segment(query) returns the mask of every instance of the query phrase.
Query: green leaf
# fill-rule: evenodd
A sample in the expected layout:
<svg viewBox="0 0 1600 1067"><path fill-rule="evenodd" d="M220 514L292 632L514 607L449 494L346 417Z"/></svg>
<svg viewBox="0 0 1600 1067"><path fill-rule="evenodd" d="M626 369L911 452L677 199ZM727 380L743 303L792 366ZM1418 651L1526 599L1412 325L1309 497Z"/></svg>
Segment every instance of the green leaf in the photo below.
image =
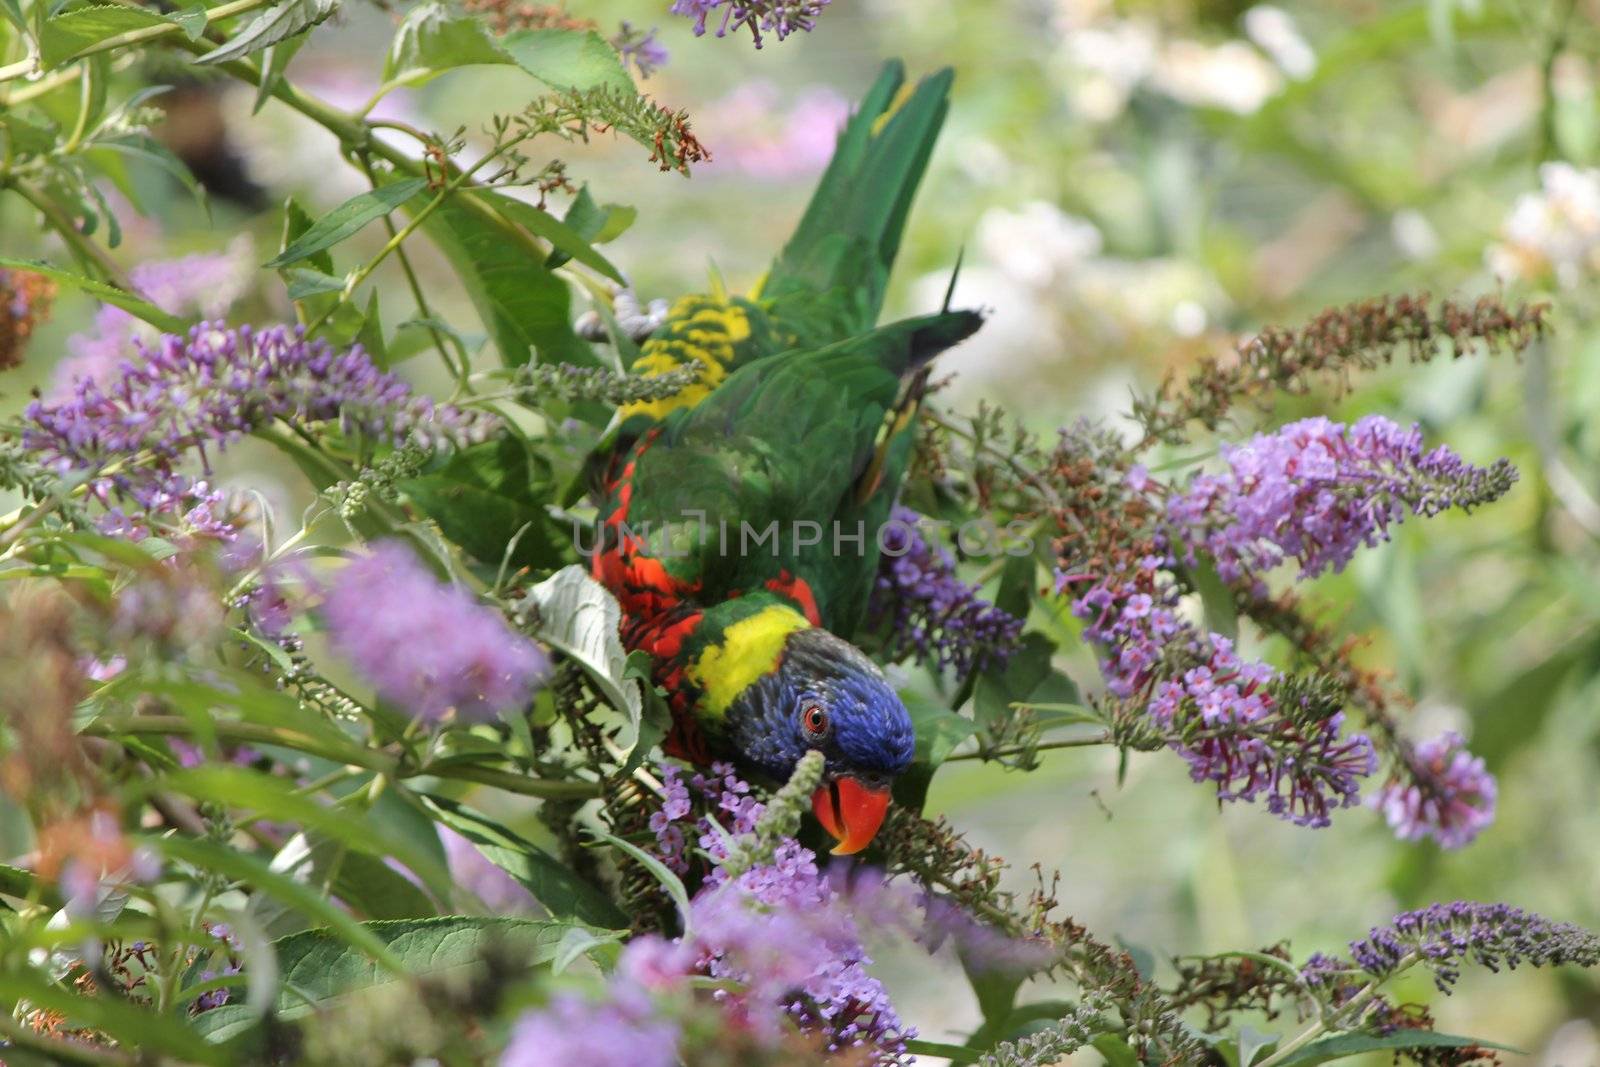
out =
<svg viewBox="0 0 1600 1067"><path fill-rule="evenodd" d="M445 6L431 2L419 5L410 11L397 30L385 60L383 79L385 83L399 81L414 85L420 84L451 69L475 65L511 65L514 61L500 46L480 18L453 16Z"/></svg>
<svg viewBox="0 0 1600 1067"><path fill-rule="evenodd" d="M612 203L600 204L593 199L588 190L588 185L583 185L563 221L584 239L595 244L603 244L615 239L627 230L637 218L637 210L630 206Z"/></svg>
<svg viewBox="0 0 1600 1067"><path fill-rule="evenodd" d="M975 960L961 953L961 964L975 995L984 1019L984 1030L999 1031L1012 1013L1016 995L1027 975L1019 969L984 967L981 960Z"/></svg>
<svg viewBox="0 0 1600 1067"><path fill-rule="evenodd" d="M47 18L40 44L40 57L45 68L53 68L95 45L126 32L157 26L178 24L176 19L147 8L112 5L96 5L77 9Z"/></svg>
<svg viewBox="0 0 1600 1067"><path fill-rule="evenodd" d="M553 268L570 257L621 284L626 280L618 269L592 248L584 236L548 212L532 204L506 196L495 194L480 195L491 202L497 211L551 244L554 250L545 265Z"/></svg>
<svg viewBox="0 0 1600 1067"><path fill-rule="evenodd" d="M345 280L310 268L292 267L284 271L287 284L287 294L290 300L297 302L316 295L343 291Z"/></svg>
<svg viewBox="0 0 1600 1067"><path fill-rule="evenodd" d="M257 114L282 82L289 63L308 39L309 35L300 35L274 44L263 50L260 62L260 74L257 91L252 109L252 115Z"/></svg>
<svg viewBox="0 0 1600 1067"><path fill-rule="evenodd" d="M225 43L199 57L196 61L203 64L213 64L239 58L282 42L326 20L338 8L339 0L287 0L258 14Z"/></svg>
<svg viewBox="0 0 1600 1067"><path fill-rule="evenodd" d="M108 150L152 165L166 172L182 184L202 207L208 206L204 189L198 182L187 165L162 144L146 134L130 132L98 138L93 142L93 151Z"/></svg>
<svg viewBox="0 0 1600 1067"><path fill-rule="evenodd" d="M906 1050L914 1055L935 1057L944 1059L955 1065L968 1065L978 1063L984 1053L963 1046L917 1039L905 1041Z"/></svg>
<svg viewBox="0 0 1600 1067"><path fill-rule="evenodd" d="M1277 1035L1256 1030L1248 1026L1242 1027L1237 1040L1238 1058L1239 1067L1252 1067L1258 1057L1275 1045L1278 1040Z"/></svg>
<svg viewBox="0 0 1600 1067"><path fill-rule="evenodd" d="M0 1000L8 1005L25 1000L37 1008L59 1012L70 1021L110 1036L126 1048L138 1049L145 1054L164 1053L190 1063L222 1065L229 1062L219 1050L209 1045L181 1020L157 1015L137 1007L132 1002L109 996L83 996L33 971L14 970L0 974Z"/></svg>
<svg viewBox="0 0 1600 1067"><path fill-rule="evenodd" d="M1102 1055L1108 1067L1139 1067L1140 1061L1138 1054L1130 1047L1124 1039L1112 1034L1102 1034L1094 1039L1091 1046Z"/></svg>
<svg viewBox="0 0 1600 1067"><path fill-rule="evenodd" d="M280 249L281 253L299 241L311 228L315 221L292 196L285 199L284 208L284 226ZM311 268L327 275L333 275L334 268L331 253L322 251L308 256Z"/></svg>
<svg viewBox="0 0 1600 1067"><path fill-rule="evenodd" d="M639 863L664 887L678 908L684 929L683 936L687 942L689 935L690 897L681 879L656 857L633 844L602 830L591 828L589 832L595 837L620 850Z"/></svg>
<svg viewBox="0 0 1600 1067"><path fill-rule="evenodd" d="M259 858L213 841L177 836L162 837L150 835L143 838L144 843L170 860L182 862L249 885L321 922L331 934L400 977L407 975L406 965L384 942L316 890L272 869Z"/></svg>
<svg viewBox="0 0 1600 1067"><path fill-rule="evenodd" d="M0 863L0 894L21 898L27 898L39 883L33 873L24 869Z"/></svg>
<svg viewBox="0 0 1600 1067"><path fill-rule="evenodd" d="M522 69L554 89L565 91L583 91L597 89L611 89L631 97L637 94L634 82L623 66L616 51L593 30L536 29L515 32L502 39L501 46Z"/></svg>
<svg viewBox="0 0 1600 1067"><path fill-rule="evenodd" d="M408 178L370 190L352 197L317 220L278 255L263 266L268 269L276 269L314 256L348 238L376 219L393 211L425 188L428 182L422 178Z"/></svg>
<svg viewBox="0 0 1600 1067"><path fill-rule="evenodd" d="M1039 693L1051 675L1051 657L1054 651L1054 644L1042 633L1030 632L1023 635L1019 647L1004 667L987 671L979 676L974 693L974 710L978 724L985 729L997 730L1014 715L1013 704L1027 701Z"/></svg>
<svg viewBox="0 0 1600 1067"><path fill-rule="evenodd" d="M208 10L205 4L194 0L172 13L172 20L177 23L185 36L190 41L198 40L208 25Z"/></svg>
<svg viewBox="0 0 1600 1067"><path fill-rule="evenodd" d="M349 848L382 859L392 856L414 872L440 900L449 900L454 880L442 862L402 834L393 833L388 826L349 808L333 809L295 792L292 784L284 779L247 768L212 764L173 772L151 784L198 799L258 813L316 832Z"/></svg>
<svg viewBox="0 0 1600 1067"><path fill-rule="evenodd" d="M528 523L542 524L546 517L544 510L531 503L456 480L447 472L407 480L403 485L405 495L439 525L444 536L484 563L497 563L503 556L512 537ZM513 554L513 562L520 565L541 539L524 537Z"/></svg>
<svg viewBox="0 0 1600 1067"><path fill-rule="evenodd" d="M1206 628L1236 641L1238 634L1238 610L1233 594L1217 572L1214 562L1210 558L1200 557L1195 566L1186 568L1186 573L1201 599Z"/></svg>
<svg viewBox="0 0 1600 1067"><path fill-rule="evenodd" d="M332 893L369 920L393 920L434 917L439 909L433 900L413 882L376 856L350 850L343 844L319 835L310 848L313 881L320 883L331 862L337 862L332 883Z"/></svg>
<svg viewBox="0 0 1600 1067"><path fill-rule="evenodd" d="M513 227L488 222L460 202L465 192L439 206L422 226L425 232L442 249L468 293L505 366L520 366L529 362L536 348L541 362L561 362L592 366L598 363L592 349L573 332L570 319L571 294L566 283L550 272Z"/></svg>
<svg viewBox="0 0 1600 1067"><path fill-rule="evenodd" d="M357 924L365 935L401 966L399 971L386 973L326 931L316 930L292 934L273 943L283 981L274 1009L279 1017L289 1019L330 1008L339 1000L401 978L437 978L477 966L491 947L534 965L549 963L574 925L562 922L494 917L445 916L414 920ZM221 1042L242 1033L255 1023L254 1013L244 1006L227 1005L196 1017L194 1027L212 1042Z"/></svg>
<svg viewBox="0 0 1600 1067"><path fill-rule="evenodd" d="M0 0L0 13L20 31L26 36L28 27L20 6L19 0Z"/></svg>
<svg viewBox="0 0 1600 1067"><path fill-rule="evenodd" d="M535 636L581 665L614 708L627 716L636 741L642 710L642 700L636 680L627 676L627 658L618 635L622 611L614 597L579 565L570 565L531 589L529 595L538 607L539 623Z"/></svg>
<svg viewBox="0 0 1600 1067"><path fill-rule="evenodd" d="M149 302L122 290L54 266L42 261L0 256L0 267L32 271L44 275L61 284L77 288L103 302L120 308L166 333L185 333L190 325L191 321L167 313Z"/></svg>
<svg viewBox="0 0 1600 1067"><path fill-rule="evenodd" d="M1473 1046L1522 1054L1518 1049L1488 1041L1425 1030L1401 1030L1385 1036L1360 1033L1343 1034L1322 1039L1306 1047L1282 1062L1280 1067L1305 1067L1368 1052L1412 1048L1457 1048Z"/></svg>
<svg viewBox="0 0 1600 1067"><path fill-rule="evenodd" d="M57 132L54 128L37 123L17 111L0 112L0 131L3 131L11 149L16 155L42 155L50 153L56 145Z"/></svg>
<svg viewBox="0 0 1600 1067"><path fill-rule="evenodd" d="M556 918L579 920L597 927L618 928L628 926L627 916L620 912L607 896L542 849L473 809L442 797L426 796L422 799L441 823L467 839L489 861L507 873L532 894L536 901Z"/></svg>

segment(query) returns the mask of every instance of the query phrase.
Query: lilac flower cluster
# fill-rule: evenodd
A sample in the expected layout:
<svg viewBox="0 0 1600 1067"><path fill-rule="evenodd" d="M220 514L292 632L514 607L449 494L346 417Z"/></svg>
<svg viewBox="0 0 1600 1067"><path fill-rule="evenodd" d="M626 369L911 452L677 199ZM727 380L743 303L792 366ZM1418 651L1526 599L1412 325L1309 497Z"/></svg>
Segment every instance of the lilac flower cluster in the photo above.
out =
<svg viewBox="0 0 1600 1067"><path fill-rule="evenodd" d="M1086 623L1085 636L1102 649L1101 671L1113 696L1146 703L1150 717L1163 732L1168 744L1188 762L1192 779L1216 784L1219 799L1251 801L1264 797L1269 811L1302 826L1328 826L1332 810L1357 804L1361 779L1376 770L1376 756L1370 740L1361 734L1342 735L1343 713L1318 714L1284 677L1267 664L1241 660L1226 636L1201 632L1178 616L1176 588L1158 574L1168 561L1154 556L1140 560L1136 577L1118 584L1098 582L1070 604L1074 615ZM1058 590L1073 585L1073 575L1058 575Z"/></svg>
<svg viewBox="0 0 1600 1067"><path fill-rule="evenodd" d="M697 967L711 976L740 982L740 992L719 992L724 1007L757 1033L776 1038L783 1015L793 1020L804 1032L825 1035L830 1053L849 1048L868 1050L876 1063L899 1061L905 1051L904 1041L915 1035L900 1022L881 983L865 971L871 960L862 945L849 894L841 894L819 870L813 853L789 838L779 843L772 864L757 865L731 879L713 876L692 903L690 916Z"/></svg>
<svg viewBox="0 0 1600 1067"><path fill-rule="evenodd" d="M1558 923L1506 904L1461 901L1435 905L1398 915L1390 925L1372 928L1367 937L1349 944L1354 965L1376 978L1386 978L1419 961L1432 968L1437 988L1448 994L1458 979L1463 964L1476 963L1494 971L1526 963L1535 967L1573 964L1586 967L1600 965L1600 937L1571 923ZM1349 967L1338 960L1318 955L1308 962L1302 974L1311 985L1325 984L1333 974Z"/></svg>
<svg viewBox="0 0 1600 1067"><path fill-rule="evenodd" d="M720 21L714 32L717 37L725 36L730 30L744 26L750 29L757 49L762 47L764 32L773 34L781 41L793 32L813 30L817 18L831 0L674 0L670 12L696 19L694 31L697 36L706 33L708 22L721 9Z"/></svg>
<svg viewBox="0 0 1600 1067"><path fill-rule="evenodd" d="M687 936L669 941L653 934L634 939L624 950L603 1000L559 995L544 1009L526 1014L515 1028L501 1067L570 1061L551 1050L574 1049L572 1062L665 1065L677 1063L688 1006L684 999L694 975L726 980L710 1001L723 1030L729 1025L761 1048L778 1048L790 1023L825 1041L830 1052L852 1049L881 1064L902 1062L911 1032L902 1026L881 984L864 969L872 961L863 948L851 900L819 871L813 854L789 838L779 844L772 863L754 866L733 878L714 874L691 901Z"/></svg>
<svg viewBox="0 0 1600 1067"><path fill-rule="evenodd" d="M658 1014L650 997L642 996L620 977L646 941L640 938L625 948L617 979L608 987L612 995L604 1000L592 1000L570 992L556 995L543 1009L527 1012L516 1022L500 1061L500 1067L547 1067L552 1064L583 1064L587 1067L677 1067L680 1030L672 1019Z"/></svg>
<svg viewBox="0 0 1600 1067"><path fill-rule="evenodd" d="M148 511L158 511L189 491L190 485L174 468L192 452L206 465L209 455L277 418L304 424L338 421L343 429L399 442L411 437L433 446L446 442L459 444L484 439L494 423L486 417L439 404L416 394L399 378L379 370L359 345L340 353L323 341L307 341L301 328L231 329L218 324L200 324L186 337L165 334L153 348L135 341L140 358L122 362L115 380L104 386L87 377L77 381L70 398L56 402L36 401L27 408L23 444L63 471L94 472L121 460L123 470L97 478L96 489L103 500L114 492L130 497Z"/></svg>
<svg viewBox="0 0 1600 1067"><path fill-rule="evenodd" d="M695 843L715 860L726 856L727 836L753 833L766 808L752 794L750 786L737 776L731 764L719 761L711 766L709 774L696 773L686 780L677 766L667 765L662 772L663 798L661 808L651 815L648 826L656 836L658 857L673 871L682 875L690 869L686 829L695 835ZM706 814L695 817L696 803Z"/></svg>
<svg viewBox="0 0 1600 1067"><path fill-rule="evenodd" d="M1296 558L1305 577L1343 568L1360 546L1381 543L1408 512L1426 517L1456 507L1468 510L1502 496L1516 480L1516 470L1503 458L1487 469L1469 465L1443 445L1425 453L1419 427L1405 429L1384 417L1368 416L1349 426L1318 417L1302 420L1223 451L1230 469L1225 475L1197 475L1185 492L1172 496L1166 517L1180 532L1192 563L1194 547L1204 547L1226 580L1254 580L1286 558Z"/></svg>
<svg viewBox="0 0 1600 1067"><path fill-rule="evenodd" d="M657 39L657 28L646 31L638 29L623 19L618 31L609 41L625 65L632 64L641 78L647 79L658 69L666 65L669 59L669 52Z"/></svg>
<svg viewBox="0 0 1600 1067"><path fill-rule="evenodd" d="M953 668L958 676L1004 664L1017 647L1024 622L979 597L979 587L960 581L952 554L926 539L918 527L923 517L911 510L897 505L881 536L882 557L868 606L867 624L886 633L886 656L894 660L913 655L940 668Z"/></svg>
<svg viewBox="0 0 1600 1067"><path fill-rule="evenodd" d="M453 712L460 720L481 721L524 705L548 674L548 658L542 650L513 631L500 614L457 587L437 581L406 547L396 542L381 542L343 567L325 590L321 611L334 649L375 686L380 696L419 718L437 722Z"/></svg>
<svg viewBox="0 0 1600 1067"><path fill-rule="evenodd" d="M1401 751L1407 774L1392 778L1371 800L1400 839L1413 841L1432 836L1444 848L1459 848L1469 843L1495 819L1497 783L1482 759L1465 750L1462 736L1450 731Z"/></svg>
<svg viewBox="0 0 1600 1067"><path fill-rule="evenodd" d="M253 273L252 243L248 234L240 234L222 253L190 255L170 260L147 260L129 270L129 281L136 292L166 313L185 317L222 318L246 291ZM56 395L70 397L78 379L89 378L104 386L116 375L122 363L135 353L135 339L153 340L155 332L128 312L111 305L102 305L96 314L92 330L75 334L67 339L68 356L56 366Z"/></svg>

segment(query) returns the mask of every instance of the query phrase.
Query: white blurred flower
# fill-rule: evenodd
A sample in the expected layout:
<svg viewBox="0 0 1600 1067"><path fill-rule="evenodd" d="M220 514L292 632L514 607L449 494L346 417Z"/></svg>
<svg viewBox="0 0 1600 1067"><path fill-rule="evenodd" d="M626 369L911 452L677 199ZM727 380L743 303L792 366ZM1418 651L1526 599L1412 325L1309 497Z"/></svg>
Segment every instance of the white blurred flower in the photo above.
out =
<svg viewBox="0 0 1600 1067"><path fill-rule="evenodd" d="M1142 21L1117 20L1100 25L1087 25L1067 29L1065 33L1066 58L1075 75L1071 103L1076 111L1089 121L1108 122L1122 112L1133 90L1151 74L1156 65L1159 41L1155 27Z"/></svg>
<svg viewBox="0 0 1600 1067"><path fill-rule="evenodd" d="M1310 76L1315 70L1317 62L1315 53L1299 32L1291 16L1282 9L1272 5L1263 4L1252 8L1245 13L1243 21L1246 34L1254 43L1269 55L1288 76L1296 80L1302 80Z"/></svg>
<svg viewBox="0 0 1600 1067"><path fill-rule="evenodd" d="M1064 213L1054 205L1043 201L1031 201L1017 211L991 207L980 219L977 226L977 244L985 259L1019 282L1034 286L1046 286L1060 273L1067 272L1102 251L1102 239L1098 229L1090 222Z"/></svg>
<svg viewBox="0 0 1600 1067"><path fill-rule="evenodd" d="M1533 280L1551 272L1562 287L1575 287L1585 276L1600 269L1600 170L1578 168L1564 162L1551 162L1540 167L1541 190L1519 196L1501 229L1500 241L1490 247L1486 254L1488 266L1502 281Z"/></svg>
<svg viewBox="0 0 1600 1067"><path fill-rule="evenodd" d="M1429 260L1437 254L1441 246L1440 238L1432 225L1424 215L1413 209L1403 209L1394 213L1391 219L1391 236L1397 249L1408 258L1414 260Z"/></svg>
<svg viewBox="0 0 1600 1067"><path fill-rule="evenodd" d="M1170 317L1171 327L1176 334L1182 337L1191 338L1201 335L1207 329L1209 318L1206 309L1198 302L1186 299L1180 301L1174 306Z"/></svg>
<svg viewBox="0 0 1600 1067"><path fill-rule="evenodd" d="M1217 45L1188 40L1174 40L1164 47L1151 79L1154 86L1185 104L1225 109L1242 115L1255 112L1282 87L1282 76L1274 65L1253 48L1241 41L1227 41Z"/></svg>

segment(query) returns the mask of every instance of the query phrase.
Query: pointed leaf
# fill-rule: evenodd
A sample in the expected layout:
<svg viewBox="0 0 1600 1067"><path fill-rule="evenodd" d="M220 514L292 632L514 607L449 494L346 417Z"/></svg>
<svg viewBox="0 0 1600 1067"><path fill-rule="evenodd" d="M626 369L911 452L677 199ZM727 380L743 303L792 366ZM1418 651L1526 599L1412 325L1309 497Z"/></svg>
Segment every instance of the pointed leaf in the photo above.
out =
<svg viewBox="0 0 1600 1067"><path fill-rule="evenodd" d="M535 900L556 918L580 920L598 927L615 928L627 926L628 920L602 892L588 883L554 857L512 831L470 808L442 797L426 796L422 799L441 823L467 839L489 861L507 873L532 894Z"/></svg>
<svg viewBox="0 0 1600 1067"><path fill-rule="evenodd" d="M272 943L283 979L274 1009L279 1017L287 1019L330 1008L335 1002L400 978L437 978L479 966L486 950L496 947L536 966L551 961L573 924L540 920L487 917L446 916L422 919L358 924L361 931L404 968L396 974L386 973L326 931L315 930L292 934ZM254 1013L244 1006L227 1005L196 1017L194 1027L212 1042L222 1042L243 1032L255 1022Z"/></svg>
<svg viewBox="0 0 1600 1067"><path fill-rule="evenodd" d="M351 236L376 219L392 211L424 189L428 183L422 178L408 178L354 196L318 219L279 254L263 266L268 269L276 269L314 256Z"/></svg>
<svg viewBox="0 0 1600 1067"><path fill-rule="evenodd" d="M1488 1041L1426 1030L1401 1030L1385 1036L1362 1033L1342 1034L1322 1039L1306 1047L1282 1062L1281 1067L1307 1067L1368 1052L1415 1048L1461 1048L1471 1046L1523 1054L1518 1049Z"/></svg>
<svg viewBox="0 0 1600 1067"><path fill-rule="evenodd" d="M570 258L576 260L619 283L625 283L625 279L618 269L592 248L584 236L545 210L529 203L506 196L493 195L491 201L496 210L551 244L554 250L546 265L553 267Z"/></svg>
<svg viewBox="0 0 1600 1067"><path fill-rule="evenodd" d="M617 600L580 566L572 564L530 590L530 596L537 605L540 618L536 636L583 666L614 708L628 717L636 738L643 705L637 681L627 676L627 658L619 637L621 614Z"/></svg>
<svg viewBox="0 0 1600 1067"><path fill-rule="evenodd" d="M387 83L401 78L409 84L420 84L453 68L475 65L511 65L514 61L500 46L481 19L454 15L442 4L429 2L419 5L410 11L396 32L385 60L383 79Z"/></svg>
<svg viewBox="0 0 1600 1067"><path fill-rule="evenodd" d="M623 66L615 49L592 30L551 29L521 30L502 38L501 46L522 69L556 90L583 91L597 89L610 89L630 97L637 93L634 82Z"/></svg>
<svg viewBox="0 0 1600 1067"><path fill-rule="evenodd" d="M549 271L527 241L510 224L495 225L461 203L463 194L445 202L426 220L423 229L442 249L470 296L482 322L495 343L505 366L520 366L528 363L537 349L539 361L597 365L593 350L574 333L571 324L571 294L566 283Z"/></svg>
<svg viewBox="0 0 1600 1067"><path fill-rule="evenodd" d="M0 267L31 271L44 275L61 284L77 288L106 303L120 308L166 333L185 333L191 321L166 313L154 305L130 293L38 260L29 260L0 256Z"/></svg>
<svg viewBox="0 0 1600 1067"><path fill-rule="evenodd" d="M225 43L199 57L196 61L203 64L213 64L239 58L279 43L318 24L330 16L338 6L339 0L287 0L258 14Z"/></svg>
<svg viewBox="0 0 1600 1067"><path fill-rule="evenodd" d="M177 23L175 19L151 9L118 5L96 5L77 9L47 18L40 46L41 59L46 68L55 67L97 44L126 32Z"/></svg>

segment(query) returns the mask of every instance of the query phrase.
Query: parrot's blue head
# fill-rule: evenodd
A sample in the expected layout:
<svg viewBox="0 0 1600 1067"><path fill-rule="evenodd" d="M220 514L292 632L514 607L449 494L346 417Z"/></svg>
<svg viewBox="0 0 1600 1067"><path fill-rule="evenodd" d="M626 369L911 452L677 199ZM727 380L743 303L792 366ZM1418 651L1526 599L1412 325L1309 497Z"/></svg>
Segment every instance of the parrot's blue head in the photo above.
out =
<svg viewBox="0 0 1600 1067"><path fill-rule="evenodd" d="M815 748L826 756L824 781L812 800L819 821L839 841L835 853L857 852L873 839L886 813L892 781L910 765L914 754L914 731L908 711L877 665L852 645L821 628L798 629L788 637L776 668L747 687L728 709L729 740L745 761L775 779L786 780L801 757Z"/></svg>

